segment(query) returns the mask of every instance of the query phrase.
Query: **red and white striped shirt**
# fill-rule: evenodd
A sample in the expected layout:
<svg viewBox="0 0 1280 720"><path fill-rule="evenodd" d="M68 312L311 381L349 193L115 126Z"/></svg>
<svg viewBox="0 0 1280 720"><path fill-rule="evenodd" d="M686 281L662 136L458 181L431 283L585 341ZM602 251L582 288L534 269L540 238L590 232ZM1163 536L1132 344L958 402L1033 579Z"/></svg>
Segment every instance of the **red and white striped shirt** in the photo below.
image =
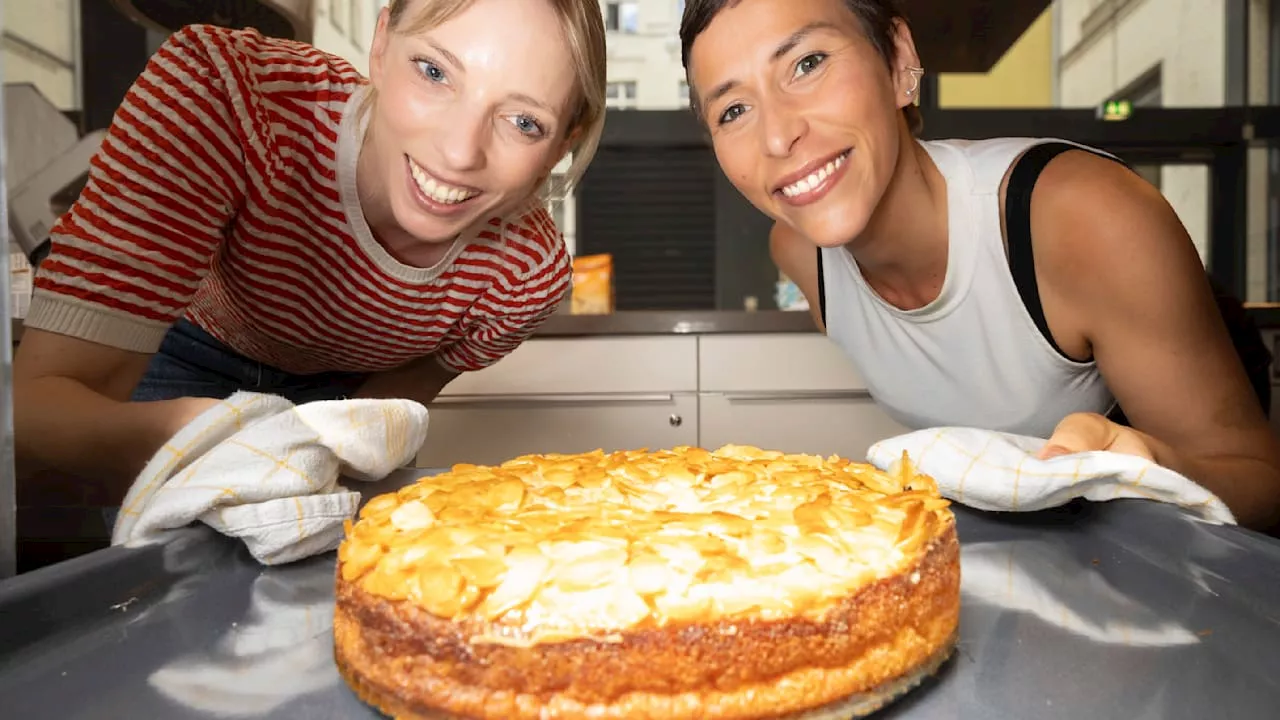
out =
<svg viewBox="0 0 1280 720"><path fill-rule="evenodd" d="M153 57L118 109L80 198L52 229L52 251L40 268L25 325L138 352L155 353L169 325L183 315L243 355L289 372L380 371L433 353L445 368L461 372L483 368L509 353L558 307L570 283L570 258L549 214L540 207L517 218L493 219L482 233L460 239L432 269L401 265L378 244L365 221L355 191L355 169L364 127L356 111L366 82L345 60L299 43L264 37L255 31L192 25L172 35Z"/></svg>

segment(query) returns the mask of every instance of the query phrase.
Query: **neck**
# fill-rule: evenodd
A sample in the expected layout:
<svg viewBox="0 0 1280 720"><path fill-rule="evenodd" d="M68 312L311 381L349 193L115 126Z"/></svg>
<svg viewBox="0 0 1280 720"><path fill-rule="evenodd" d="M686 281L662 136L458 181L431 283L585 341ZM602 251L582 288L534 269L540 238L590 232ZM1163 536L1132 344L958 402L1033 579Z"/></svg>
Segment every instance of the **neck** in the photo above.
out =
<svg viewBox="0 0 1280 720"><path fill-rule="evenodd" d="M390 255L399 262L414 267L432 267L444 257L452 246L451 242L423 242L403 229L395 219L389 200L388 189L383 185L388 174L379 166L373 127L371 120L368 128L360 140L356 171L356 185L361 211L376 241Z"/></svg>
<svg viewBox="0 0 1280 720"><path fill-rule="evenodd" d="M904 125L895 172L875 212L863 232L846 246L869 284L888 301L903 308L920 307L928 304L940 293L946 272L948 241L946 182L925 149L918 144Z"/></svg>

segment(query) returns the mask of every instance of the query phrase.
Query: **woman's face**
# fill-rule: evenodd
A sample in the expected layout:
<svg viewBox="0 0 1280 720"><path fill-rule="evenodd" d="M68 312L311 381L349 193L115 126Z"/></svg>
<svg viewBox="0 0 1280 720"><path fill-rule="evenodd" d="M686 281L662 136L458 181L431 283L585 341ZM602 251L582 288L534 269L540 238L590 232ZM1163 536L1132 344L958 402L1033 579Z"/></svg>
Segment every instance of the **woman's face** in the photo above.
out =
<svg viewBox="0 0 1280 720"><path fill-rule="evenodd" d="M379 19L371 55L371 81L378 91L365 152L374 151L377 169L373 174L397 224L410 235L426 242L447 242L468 228L514 209L533 195L569 147L569 124L577 100L575 67L560 23L548 3L523 0L477 0L444 23L416 34L407 34L419 5L412 2L397 28L389 28L386 10Z"/></svg>
<svg viewBox="0 0 1280 720"><path fill-rule="evenodd" d="M774 219L787 224L820 246L837 246L851 241L864 230L892 177L898 160L901 109L909 102L912 78L903 68L918 64L908 31L902 26L896 44L897 56L892 70L864 33L858 18L839 0L744 0L721 11L695 40L689 52L690 83L699 101L700 114L711 132L715 154L726 175L751 203Z"/></svg>

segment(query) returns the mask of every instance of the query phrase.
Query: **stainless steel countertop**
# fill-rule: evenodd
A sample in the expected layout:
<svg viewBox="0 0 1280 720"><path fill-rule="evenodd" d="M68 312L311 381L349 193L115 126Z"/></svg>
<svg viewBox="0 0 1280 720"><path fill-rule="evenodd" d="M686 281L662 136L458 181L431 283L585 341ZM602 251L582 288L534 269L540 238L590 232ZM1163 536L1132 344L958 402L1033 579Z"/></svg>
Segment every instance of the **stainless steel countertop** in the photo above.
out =
<svg viewBox="0 0 1280 720"><path fill-rule="evenodd" d="M999 516L956 507L962 548L962 612L959 650L937 676L876 718L1016 720L1064 718L1192 720L1272 718L1280 711L1280 542L1238 529L1205 525L1167 505L1129 500L1098 504L1083 503L1044 513ZM340 680L332 661L333 553L275 569L257 565L239 545L202 526L179 531L167 545L131 550L111 548L0 583L0 694L12 718L293 718L316 720L381 717L361 704ZM405 471L364 494L385 491L422 473Z"/></svg>

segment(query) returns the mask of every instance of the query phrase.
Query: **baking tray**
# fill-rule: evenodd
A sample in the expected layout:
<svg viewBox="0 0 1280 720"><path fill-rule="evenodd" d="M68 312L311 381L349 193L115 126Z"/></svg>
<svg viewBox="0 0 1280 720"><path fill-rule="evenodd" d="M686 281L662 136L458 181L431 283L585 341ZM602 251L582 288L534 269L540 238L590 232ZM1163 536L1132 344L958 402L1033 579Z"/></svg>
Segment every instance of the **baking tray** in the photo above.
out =
<svg viewBox="0 0 1280 720"><path fill-rule="evenodd" d="M1280 542L1248 531L1206 524L1170 506L1134 499L1099 504L1077 503L1051 512L1000 515L955 508L962 547L962 607L959 638L951 658L913 689L873 714L873 718L1016 720L1066 718L1192 720L1274 718L1280 703ZM378 718L342 683L332 659L333 553L281 567L261 567L236 543L200 526L176 533L166 545L131 550L110 548L0 583L0 686L7 719L153 718L167 720L229 718L342 719ZM377 492L408 481L420 472L399 473Z"/></svg>

